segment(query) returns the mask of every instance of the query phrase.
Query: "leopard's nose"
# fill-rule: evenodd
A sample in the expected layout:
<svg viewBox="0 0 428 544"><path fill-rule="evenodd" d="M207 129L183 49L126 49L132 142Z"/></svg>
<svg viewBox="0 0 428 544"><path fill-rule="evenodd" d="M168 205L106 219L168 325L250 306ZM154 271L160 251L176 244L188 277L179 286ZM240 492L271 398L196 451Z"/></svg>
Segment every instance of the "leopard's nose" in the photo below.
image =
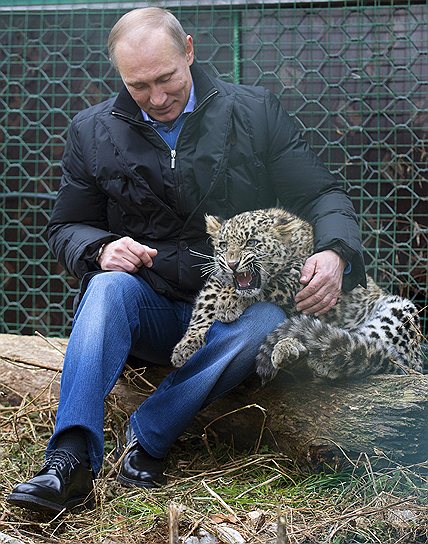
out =
<svg viewBox="0 0 428 544"><path fill-rule="evenodd" d="M237 267L239 262L238 260L230 260L226 262L228 266L232 271L236 270Z"/></svg>

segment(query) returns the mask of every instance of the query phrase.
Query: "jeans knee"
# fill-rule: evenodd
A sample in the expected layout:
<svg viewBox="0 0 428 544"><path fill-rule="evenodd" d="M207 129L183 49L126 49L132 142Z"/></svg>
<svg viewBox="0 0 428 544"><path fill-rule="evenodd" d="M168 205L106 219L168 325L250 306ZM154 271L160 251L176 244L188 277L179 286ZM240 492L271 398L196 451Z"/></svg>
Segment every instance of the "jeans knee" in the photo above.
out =
<svg viewBox="0 0 428 544"><path fill-rule="evenodd" d="M244 313L243 317L248 319L255 324L257 324L257 328L261 329L265 329L266 333L264 334L268 334L288 317L287 316L284 310L276 304L269 302L257 302L249 307Z"/></svg>
<svg viewBox="0 0 428 544"><path fill-rule="evenodd" d="M114 271L110 271L97 274L91 279L87 288L87 293L99 296L108 295L108 297L112 297L119 296L131 290L136 288L136 280L132 275L125 272Z"/></svg>
<svg viewBox="0 0 428 544"><path fill-rule="evenodd" d="M133 307L137 298L138 286L138 279L132 275L125 272L120 272L112 271L95 275L90 281L79 306L76 316L78 315L84 306L91 309L94 315L102 316L105 313L110 311L115 308L120 308Z"/></svg>
<svg viewBox="0 0 428 544"><path fill-rule="evenodd" d="M223 323L219 321L214 322L207 334L207 342L224 340L229 346L234 345L251 349L260 346L264 339L281 323L287 318L286 314L280 307L272 303L264 302L258 302L248 307L238 320L230 323Z"/></svg>

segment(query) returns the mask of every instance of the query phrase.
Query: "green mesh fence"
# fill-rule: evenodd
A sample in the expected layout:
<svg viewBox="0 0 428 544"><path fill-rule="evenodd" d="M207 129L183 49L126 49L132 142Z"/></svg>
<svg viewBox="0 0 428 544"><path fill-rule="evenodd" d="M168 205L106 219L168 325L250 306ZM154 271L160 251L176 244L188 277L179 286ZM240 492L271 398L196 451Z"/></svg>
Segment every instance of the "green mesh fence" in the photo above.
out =
<svg viewBox="0 0 428 544"><path fill-rule="evenodd" d="M426 332L427 318L427 222L428 18L427 2L238 2L224 0L220 2L151 2L169 8L180 18L186 31L194 36L198 59L226 80L269 86L298 120L308 140L338 177L344 179L359 213L369 272L384 288L411 298L419 306ZM70 331L72 301L77 285L50 256L45 237L46 226L60 178L60 161L69 121L76 112L115 93L121 84L109 64L105 45L109 29L123 12L147 3L94 2L78 3L0 0L0 36L1 102L0 148L2 164L0 186L0 332L66 335Z"/></svg>

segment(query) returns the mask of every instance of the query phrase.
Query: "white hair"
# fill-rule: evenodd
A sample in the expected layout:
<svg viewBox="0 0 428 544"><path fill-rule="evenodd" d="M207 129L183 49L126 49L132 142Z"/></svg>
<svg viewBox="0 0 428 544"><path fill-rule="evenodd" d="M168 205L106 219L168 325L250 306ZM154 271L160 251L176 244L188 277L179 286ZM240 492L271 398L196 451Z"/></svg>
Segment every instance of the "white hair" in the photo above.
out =
<svg viewBox="0 0 428 544"><path fill-rule="evenodd" d="M135 31L140 31L142 35L147 31L155 29L165 29L172 38L172 42L180 52L186 53L187 40L187 36L180 23L170 11L157 7L147 7L133 10L125 14L116 22L111 31L108 38L108 48L110 60L115 68L117 68L117 60L115 54L115 50L118 42L128 34Z"/></svg>

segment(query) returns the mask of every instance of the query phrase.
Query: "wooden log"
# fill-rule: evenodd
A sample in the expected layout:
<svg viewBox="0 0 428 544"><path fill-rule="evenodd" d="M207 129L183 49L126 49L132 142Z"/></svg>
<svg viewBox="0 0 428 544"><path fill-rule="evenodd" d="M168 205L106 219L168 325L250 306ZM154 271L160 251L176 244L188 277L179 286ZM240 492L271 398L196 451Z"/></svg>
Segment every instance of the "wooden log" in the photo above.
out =
<svg viewBox="0 0 428 544"><path fill-rule="evenodd" d="M306 461L314 470L326 465L337 466L343 462L344 456L356 458L362 453L370 455L382 453L395 460L406 463L421 462L428 460L428 376L417 375L405 376L378 376L354 383L344 383L333 385L308 381L291 383L285 375L278 375L274 383L269 387L254 390L254 381L245 384L223 399L220 407L218 403L201 415L207 426L210 418L216 418L214 429L217 434L231 437L235 429L234 440L238 447L246 447L259 441L260 432L264 426L262 442L280 450L292 459L301 463ZM235 411L247 404L250 398L256 405L245 410ZM225 412L230 415L221 417Z"/></svg>
<svg viewBox="0 0 428 544"><path fill-rule="evenodd" d="M428 458L428 375L392 376L377 376L351 383L326 384L309 381L294 382L283 372L269 385L262 389L257 379L252 378L228 395L209 406L199 415L191 430L202 435L212 434L222 440L232 440L237 449L253 448L265 444L282 452L296 462L318 469L326 464L339 465L346 456L355 457L362 453L384 455L400 462L425 462ZM57 398L59 378L66 339L49 339L50 345L44 338L8 335L0 335L0 369L4 395L14 394L24 396L49 395ZM111 392L112 399L119 408L129 413L146 398L169 370L161 367L153 367L137 374L129 369Z"/></svg>

